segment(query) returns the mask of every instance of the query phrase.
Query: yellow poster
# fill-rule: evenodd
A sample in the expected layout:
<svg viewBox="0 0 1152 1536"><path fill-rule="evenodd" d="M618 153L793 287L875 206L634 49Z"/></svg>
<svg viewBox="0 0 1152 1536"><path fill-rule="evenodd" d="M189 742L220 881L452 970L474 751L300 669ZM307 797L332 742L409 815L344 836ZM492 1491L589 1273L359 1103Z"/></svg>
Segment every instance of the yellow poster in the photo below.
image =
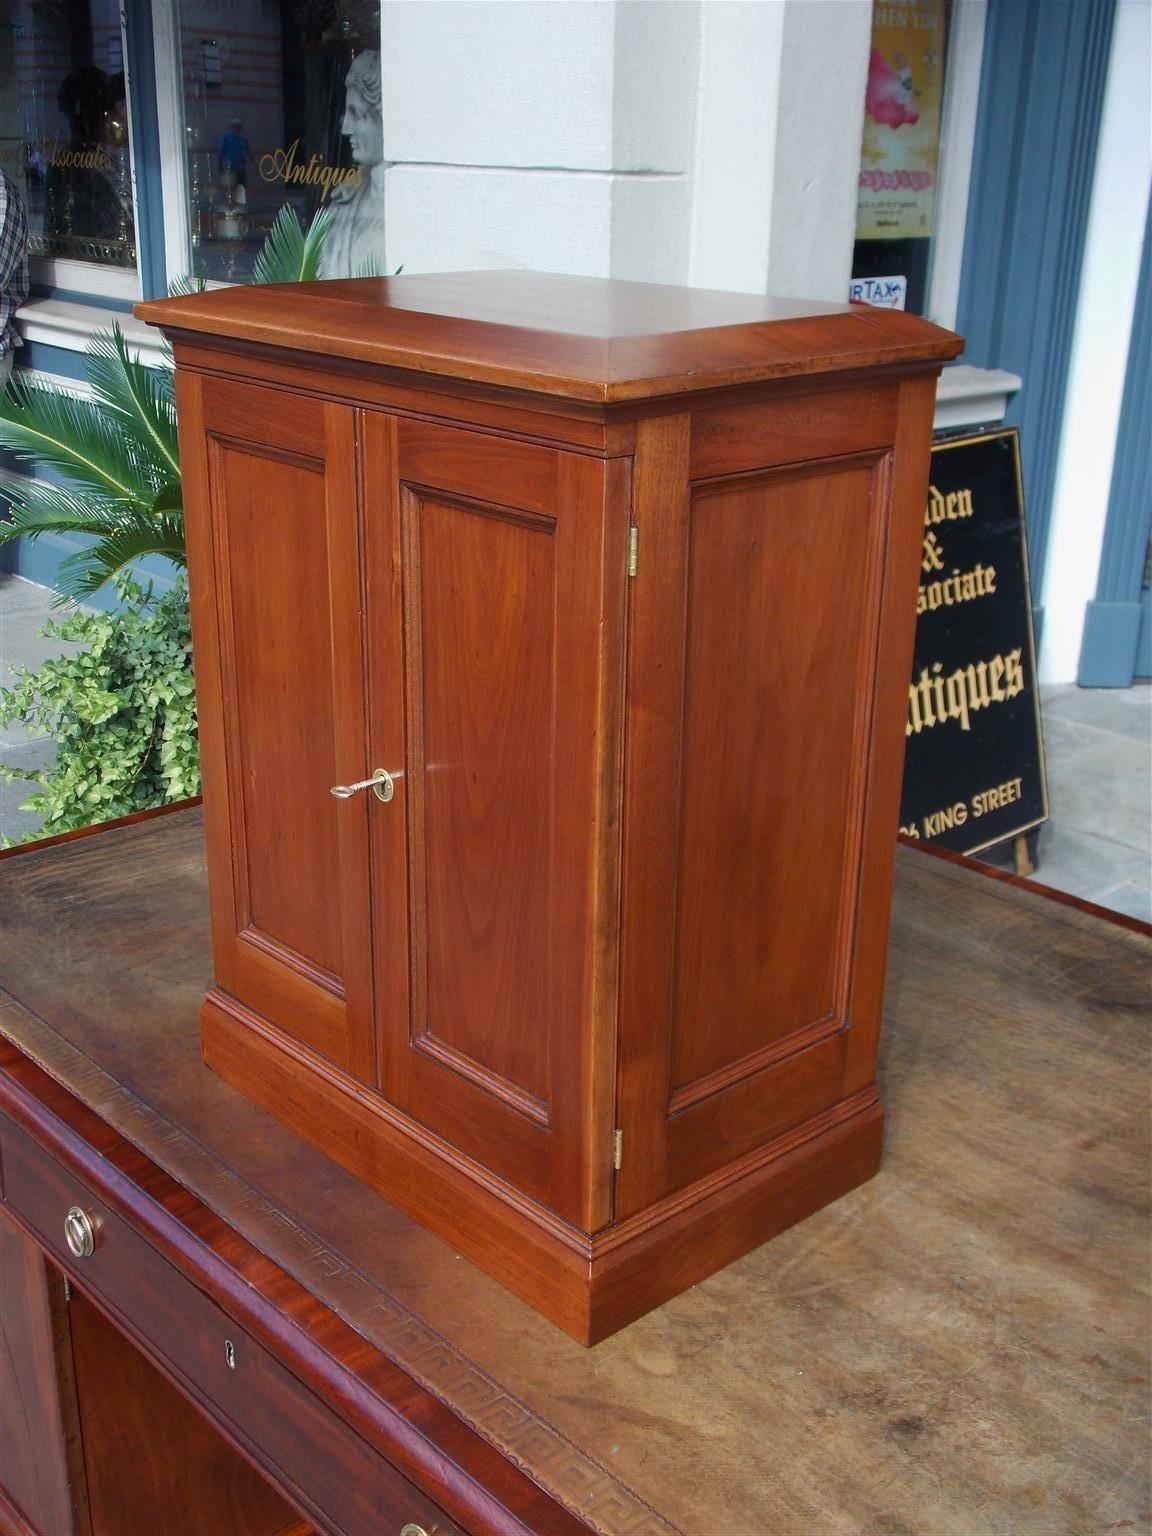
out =
<svg viewBox="0 0 1152 1536"><path fill-rule="evenodd" d="M874 7L858 199L857 240L923 238L931 235L937 179L941 113L946 0L903 0L897 4L878 0Z"/></svg>

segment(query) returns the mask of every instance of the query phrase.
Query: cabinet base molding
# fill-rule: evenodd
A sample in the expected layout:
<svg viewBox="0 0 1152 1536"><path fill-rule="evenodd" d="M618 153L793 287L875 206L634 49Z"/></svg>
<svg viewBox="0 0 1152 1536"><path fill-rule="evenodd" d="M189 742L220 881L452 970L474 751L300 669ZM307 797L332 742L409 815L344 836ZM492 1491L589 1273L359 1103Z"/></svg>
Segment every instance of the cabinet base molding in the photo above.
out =
<svg viewBox="0 0 1152 1536"><path fill-rule="evenodd" d="M591 1237L569 1226L394 1110L355 1080L218 989L212 989L202 1007L201 1034L204 1059L214 1071L443 1239L582 1344L593 1345L870 1179L880 1167L884 1110L871 1087L730 1167Z"/></svg>

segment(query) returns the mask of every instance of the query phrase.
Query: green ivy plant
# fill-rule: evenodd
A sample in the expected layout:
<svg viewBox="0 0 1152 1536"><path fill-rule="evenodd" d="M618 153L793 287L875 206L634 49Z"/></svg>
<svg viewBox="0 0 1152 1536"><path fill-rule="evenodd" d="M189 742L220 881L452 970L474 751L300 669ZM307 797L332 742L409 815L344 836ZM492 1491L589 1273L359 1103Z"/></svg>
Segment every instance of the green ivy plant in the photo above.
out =
<svg viewBox="0 0 1152 1536"><path fill-rule="evenodd" d="M18 669L12 686L0 690L0 726L19 723L56 741L55 763L44 770L16 769L0 764L0 775L8 779L31 779L36 787L20 808L44 817L38 837L78 828L199 793L200 780L187 593L183 579L159 597L124 574L114 579L123 608L112 615L77 609L41 630L46 637L81 647L45 661L37 670Z"/></svg>

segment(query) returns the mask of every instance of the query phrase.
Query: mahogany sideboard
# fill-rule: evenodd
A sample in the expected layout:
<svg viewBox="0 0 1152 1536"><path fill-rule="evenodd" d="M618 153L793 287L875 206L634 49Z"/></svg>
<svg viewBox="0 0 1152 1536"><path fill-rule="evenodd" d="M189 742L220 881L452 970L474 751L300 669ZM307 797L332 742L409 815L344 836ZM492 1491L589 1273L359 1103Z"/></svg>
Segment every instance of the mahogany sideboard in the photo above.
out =
<svg viewBox="0 0 1152 1536"><path fill-rule="evenodd" d="M1 1530L21 1536L260 1536L309 1530L330 1536L813 1536L905 1531L943 1536L1052 1536L1140 1527L1147 1513L1149 968L1152 931L919 849L898 850L882 1063L890 1145L877 1178L588 1351L203 1065L196 1014L212 969L201 812L184 809L17 851L0 859L4 970L0 1004ZM93 1252L72 1252L66 1221L74 1207L93 1223ZM144 1500L167 1501L164 1523L143 1523Z"/></svg>
<svg viewBox="0 0 1152 1536"><path fill-rule="evenodd" d="M461 1250L576 1337L593 1343L873 1175L882 1143L876 1055L935 379L961 338L908 314L521 271L227 289L137 305L174 343L212 900L215 980L201 1014L206 1061Z"/></svg>

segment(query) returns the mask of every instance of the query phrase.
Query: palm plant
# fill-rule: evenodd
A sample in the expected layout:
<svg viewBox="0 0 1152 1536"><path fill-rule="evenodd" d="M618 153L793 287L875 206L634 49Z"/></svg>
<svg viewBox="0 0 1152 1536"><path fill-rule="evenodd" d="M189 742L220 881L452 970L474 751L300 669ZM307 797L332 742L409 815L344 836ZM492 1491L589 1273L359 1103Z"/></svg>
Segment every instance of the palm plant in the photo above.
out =
<svg viewBox="0 0 1152 1536"><path fill-rule="evenodd" d="M5 487L11 521L0 525L0 542L22 535L32 539L48 533L85 534L94 542L61 561L58 584L66 597L86 598L125 567L150 554L163 554L179 567L185 564L183 514L171 370L149 368L130 355L121 329L116 325L91 339L84 364L92 398L82 398L52 385L15 378L0 417L0 444L17 459L58 476L53 480L11 477Z"/></svg>
<svg viewBox="0 0 1152 1536"><path fill-rule="evenodd" d="M323 243L333 218L331 208L319 208L307 228L302 227L290 205L284 205L280 210L254 262L251 282L266 284L316 280L318 276Z"/></svg>
<svg viewBox="0 0 1152 1536"><path fill-rule="evenodd" d="M11 520L0 523L0 543L21 536L34 539L46 534L83 534L93 541L60 562L58 584L63 596L83 599L147 555L161 555L182 569L186 564L183 509L171 367L150 368L131 355L118 323L93 337L84 358L91 399L51 385L15 377L0 410L0 445L19 461L54 475L52 479L9 477L5 489ZM331 211L322 208L305 229L287 204L281 209L255 261L252 281L263 283L306 281L317 277L323 241L331 221ZM188 292L194 284L181 282L175 289Z"/></svg>

